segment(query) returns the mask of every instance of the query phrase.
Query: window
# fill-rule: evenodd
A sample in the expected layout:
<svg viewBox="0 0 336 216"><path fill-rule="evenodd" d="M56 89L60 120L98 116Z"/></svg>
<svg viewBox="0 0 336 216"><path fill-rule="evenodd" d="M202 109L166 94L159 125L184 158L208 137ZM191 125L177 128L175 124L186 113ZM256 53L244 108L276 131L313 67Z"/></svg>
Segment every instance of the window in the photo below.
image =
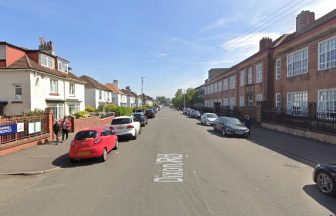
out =
<svg viewBox="0 0 336 216"><path fill-rule="evenodd" d="M47 67L53 69L54 69L55 62L54 58L51 57L43 54L40 54L40 62L42 66Z"/></svg>
<svg viewBox="0 0 336 216"><path fill-rule="evenodd" d="M99 100L102 100L102 90L99 90Z"/></svg>
<svg viewBox="0 0 336 216"><path fill-rule="evenodd" d="M49 107L52 112L53 112L55 120L56 119L62 119L64 116L64 104L50 104L46 106Z"/></svg>
<svg viewBox="0 0 336 216"><path fill-rule="evenodd" d="M69 83L69 95L70 95L74 96L75 94L75 84L73 83Z"/></svg>
<svg viewBox="0 0 336 216"><path fill-rule="evenodd" d="M227 78L223 80L223 90L228 90L228 78Z"/></svg>
<svg viewBox="0 0 336 216"><path fill-rule="evenodd" d="M218 92L221 92L222 90L222 82L221 80L218 84Z"/></svg>
<svg viewBox="0 0 336 216"><path fill-rule="evenodd" d="M294 52L287 55L287 77L291 77L303 74L308 72L308 49L307 47L300 50Z"/></svg>
<svg viewBox="0 0 336 216"><path fill-rule="evenodd" d="M236 76L234 75L230 77L229 80L229 89L232 90L230 89L235 89L236 85Z"/></svg>
<svg viewBox="0 0 336 216"><path fill-rule="evenodd" d="M22 101L22 88L21 84L14 84L14 101Z"/></svg>
<svg viewBox="0 0 336 216"><path fill-rule="evenodd" d="M256 101L260 102L261 100L262 102L262 94L257 94L256 97Z"/></svg>
<svg viewBox="0 0 336 216"><path fill-rule="evenodd" d="M229 104L230 108L232 108L233 109L236 105L236 97L230 97L229 100Z"/></svg>
<svg viewBox="0 0 336 216"><path fill-rule="evenodd" d="M275 71L276 74L275 75L276 80L280 80L281 76L281 58L277 58L276 60Z"/></svg>
<svg viewBox="0 0 336 216"><path fill-rule="evenodd" d="M318 106L317 110L318 112L318 116L326 118L331 118L331 117L335 118L336 116L336 89L320 89L322 90L318 90Z"/></svg>
<svg viewBox="0 0 336 216"><path fill-rule="evenodd" d="M217 83L214 83L214 93L218 92L217 91Z"/></svg>
<svg viewBox="0 0 336 216"><path fill-rule="evenodd" d="M248 70L248 84L253 84L253 79L252 81L253 77L252 67L249 67Z"/></svg>
<svg viewBox="0 0 336 216"><path fill-rule="evenodd" d="M223 106L227 106L225 107L229 106L229 102L228 98L223 98Z"/></svg>
<svg viewBox="0 0 336 216"><path fill-rule="evenodd" d="M204 94L207 95L207 88L208 90L207 85L204 89Z"/></svg>
<svg viewBox="0 0 336 216"><path fill-rule="evenodd" d="M307 113L307 103L308 105L307 98L308 96L307 91L302 91L300 92L288 92L287 95L287 113L292 115L299 116L305 116Z"/></svg>
<svg viewBox="0 0 336 216"><path fill-rule="evenodd" d="M50 83L50 93L58 93L58 81L56 80L52 80L51 78Z"/></svg>
<svg viewBox="0 0 336 216"><path fill-rule="evenodd" d="M263 79L262 68L262 63L261 63L257 65L256 66L256 83L261 83Z"/></svg>
<svg viewBox="0 0 336 216"><path fill-rule="evenodd" d="M239 106L242 107L246 106L245 105L245 97L244 96L240 96Z"/></svg>
<svg viewBox="0 0 336 216"><path fill-rule="evenodd" d="M248 97L248 106L251 107L253 106L253 97L254 96L250 95Z"/></svg>
<svg viewBox="0 0 336 216"><path fill-rule="evenodd" d="M318 52L318 69L321 70L332 68L336 67L336 36L333 37L319 43Z"/></svg>
<svg viewBox="0 0 336 216"><path fill-rule="evenodd" d="M240 86L244 86L245 84L245 71L243 70L241 71L240 72Z"/></svg>
<svg viewBox="0 0 336 216"><path fill-rule="evenodd" d="M107 92L107 101L110 101L110 94L111 93Z"/></svg>
<svg viewBox="0 0 336 216"><path fill-rule="evenodd" d="M69 111L69 115L73 115L78 112L80 111L80 105L78 104L70 104L68 105Z"/></svg>
<svg viewBox="0 0 336 216"><path fill-rule="evenodd" d="M281 94L280 93L276 93L275 102L275 106L277 109L281 109Z"/></svg>

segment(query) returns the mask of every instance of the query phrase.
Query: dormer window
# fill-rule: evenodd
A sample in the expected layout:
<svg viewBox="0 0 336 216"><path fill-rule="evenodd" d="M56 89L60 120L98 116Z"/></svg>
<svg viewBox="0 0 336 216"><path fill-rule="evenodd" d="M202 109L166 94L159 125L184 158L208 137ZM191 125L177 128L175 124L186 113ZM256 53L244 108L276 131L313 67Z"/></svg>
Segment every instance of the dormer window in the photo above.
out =
<svg viewBox="0 0 336 216"><path fill-rule="evenodd" d="M62 72L68 73L68 69L69 67L68 63L66 63L63 61L59 59L58 60L58 70Z"/></svg>
<svg viewBox="0 0 336 216"><path fill-rule="evenodd" d="M54 58L51 57L44 54L40 54L40 63L42 66L50 68L50 69L54 69L55 62Z"/></svg>

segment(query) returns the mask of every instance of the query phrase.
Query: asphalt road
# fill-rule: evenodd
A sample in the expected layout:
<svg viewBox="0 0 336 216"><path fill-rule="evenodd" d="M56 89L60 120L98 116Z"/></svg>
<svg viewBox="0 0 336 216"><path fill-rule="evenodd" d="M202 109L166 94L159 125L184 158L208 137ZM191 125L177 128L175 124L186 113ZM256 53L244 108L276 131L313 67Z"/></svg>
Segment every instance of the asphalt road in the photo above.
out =
<svg viewBox="0 0 336 216"><path fill-rule="evenodd" d="M224 138L213 132L211 127L201 126L197 120L187 118L179 112L165 107L143 130L141 135L135 140L121 142L119 150L110 152L108 160L104 163L100 163L90 160L71 166L65 167L55 172L36 176L0 176L0 215L74 215L159 216L247 215L255 216L260 215L302 215L307 216L328 215L334 215L336 211L336 200L319 193L311 178L313 168L308 165L257 144L252 139ZM166 175L166 181L184 180L182 182L153 182L153 178L158 178Z"/></svg>

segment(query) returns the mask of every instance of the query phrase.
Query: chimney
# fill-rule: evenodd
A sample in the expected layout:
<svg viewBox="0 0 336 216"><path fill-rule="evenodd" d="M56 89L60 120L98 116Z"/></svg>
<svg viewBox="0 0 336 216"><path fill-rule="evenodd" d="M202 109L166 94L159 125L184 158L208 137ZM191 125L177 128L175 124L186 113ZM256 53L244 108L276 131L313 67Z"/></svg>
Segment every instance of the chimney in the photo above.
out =
<svg viewBox="0 0 336 216"><path fill-rule="evenodd" d="M44 38L42 37L39 38L40 40L39 50L49 54L51 55L55 55L54 48L52 41L46 42Z"/></svg>
<svg viewBox="0 0 336 216"><path fill-rule="evenodd" d="M127 91L131 91L131 90L130 86L126 86L125 88Z"/></svg>
<svg viewBox="0 0 336 216"><path fill-rule="evenodd" d="M265 49L273 47L272 46L272 42L273 42L271 38L267 37L265 37L261 39L260 42L259 47L259 51L261 51Z"/></svg>
<svg viewBox="0 0 336 216"><path fill-rule="evenodd" d="M302 11L301 13L297 15L296 20L296 32L299 32L303 30L305 26L309 25L310 24L315 21L315 16L314 12L306 11Z"/></svg>
<svg viewBox="0 0 336 216"><path fill-rule="evenodd" d="M113 80L113 83L111 83L119 89L119 87L118 80Z"/></svg>

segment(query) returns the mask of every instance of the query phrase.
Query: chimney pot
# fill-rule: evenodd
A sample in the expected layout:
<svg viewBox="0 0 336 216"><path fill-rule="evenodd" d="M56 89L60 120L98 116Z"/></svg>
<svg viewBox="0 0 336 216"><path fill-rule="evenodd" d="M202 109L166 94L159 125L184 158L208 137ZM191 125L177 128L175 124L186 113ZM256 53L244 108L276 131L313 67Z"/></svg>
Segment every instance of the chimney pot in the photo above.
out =
<svg viewBox="0 0 336 216"><path fill-rule="evenodd" d="M272 39L268 37L263 37L260 41L259 47L259 51L269 48L273 47L272 46L272 42L273 43Z"/></svg>

